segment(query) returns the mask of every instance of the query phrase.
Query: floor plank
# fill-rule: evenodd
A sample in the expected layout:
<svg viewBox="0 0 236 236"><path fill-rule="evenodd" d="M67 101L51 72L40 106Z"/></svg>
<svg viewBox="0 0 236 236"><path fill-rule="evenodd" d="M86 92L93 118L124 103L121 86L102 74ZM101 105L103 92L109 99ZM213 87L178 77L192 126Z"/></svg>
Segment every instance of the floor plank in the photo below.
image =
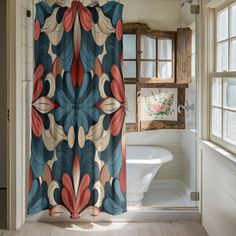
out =
<svg viewBox="0 0 236 236"><path fill-rule="evenodd" d="M25 224L22 228L17 231L4 231L3 235L0 236L78 236L76 235L85 236L149 236L208 236L201 224L196 222L174 222L152 223L127 223L91 223L69 224L53 224L33 223L29 223Z"/></svg>

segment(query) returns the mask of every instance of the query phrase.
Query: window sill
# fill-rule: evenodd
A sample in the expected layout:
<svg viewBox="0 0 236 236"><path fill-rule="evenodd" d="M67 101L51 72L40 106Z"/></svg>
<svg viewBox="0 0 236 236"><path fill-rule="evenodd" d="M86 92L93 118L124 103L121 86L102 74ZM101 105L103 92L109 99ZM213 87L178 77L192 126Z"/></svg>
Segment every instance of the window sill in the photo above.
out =
<svg viewBox="0 0 236 236"><path fill-rule="evenodd" d="M212 142L208 141L201 140L201 143L209 148L213 150L225 158L236 164L236 155L235 155L231 153L225 149Z"/></svg>

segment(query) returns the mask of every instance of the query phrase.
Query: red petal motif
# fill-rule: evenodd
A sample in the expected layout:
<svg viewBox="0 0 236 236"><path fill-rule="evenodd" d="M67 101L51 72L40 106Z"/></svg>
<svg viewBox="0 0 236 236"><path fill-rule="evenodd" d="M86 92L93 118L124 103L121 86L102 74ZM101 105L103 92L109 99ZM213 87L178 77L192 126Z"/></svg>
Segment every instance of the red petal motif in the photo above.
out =
<svg viewBox="0 0 236 236"><path fill-rule="evenodd" d="M122 128L125 114L125 107L121 107L113 116L111 120L110 127L111 133L113 136L117 136L120 132Z"/></svg>
<svg viewBox="0 0 236 236"><path fill-rule="evenodd" d="M111 89L113 93L114 97L122 103L126 102L125 101L125 93L124 89L123 80L119 69L117 65L113 65L111 71L111 72L113 79L111 85Z"/></svg>
<svg viewBox="0 0 236 236"><path fill-rule="evenodd" d="M44 68L42 64L38 65L38 66L34 74L34 85L36 83L38 79L39 79L43 76L44 70Z"/></svg>
<svg viewBox="0 0 236 236"><path fill-rule="evenodd" d="M82 202L84 197L83 196L84 191L88 188L90 181L90 176L87 174L86 173L83 177L83 178L80 184L79 189L77 196L75 207L77 212L79 212L78 208L79 209L82 209L80 208L81 206L81 200Z"/></svg>
<svg viewBox="0 0 236 236"><path fill-rule="evenodd" d="M82 194L80 200L78 207L77 209L76 207L77 212L80 213L87 205L90 199L91 195L90 190L87 188Z"/></svg>
<svg viewBox="0 0 236 236"><path fill-rule="evenodd" d="M66 32L72 31L71 30L74 23L76 13L77 9L77 3L74 1L73 0L71 7L66 10L63 17L63 25Z"/></svg>
<svg viewBox="0 0 236 236"><path fill-rule="evenodd" d="M119 84L117 80L113 79L111 83L111 90L114 96L120 103L124 103L125 99L124 88L122 83L122 86Z"/></svg>
<svg viewBox="0 0 236 236"><path fill-rule="evenodd" d="M29 168L29 187L28 185L29 191L31 189L33 180L33 174L31 166Z"/></svg>
<svg viewBox="0 0 236 236"><path fill-rule="evenodd" d="M43 88L43 81L41 80L37 80L35 84L34 85L33 99L33 103L38 97L39 99L40 94L41 95Z"/></svg>
<svg viewBox="0 0 236 236"><path fill-rule="evenodd" d="M78 64L77 79L77 83L79 87L81 87L83 80L84 71L82 62L79 56Z"/></svg>
<svg viewBox="0 0 236 236"><path fill-rule="evenodd" d="M64 173L62 179L63 186L68 190L72 198L74 197L74 194L73 185L69 175L66 173Z"/></svg>
<svg viewBox="0 0 236 236"><path fill-rule="evenodd" d="M93 70L94 74L98 76L99 78L101 76L103 72L103 68L101 63L99 59L97 58L96 57L94 68Z"/></svg>
<svg viewBox="0 0 236 236"><path fill-rule="evenodd" d="M36 137L40 137L41 136L44 129L43 122L41 117L37 111L37 110L32 107L32 129L33 133Z"/></svg>
<svg viewBox="0 0 236 236"><path fill-rule="evenodd" d="M126 191L126 167L125 162L123 162L119 178L122 192L125 193Z"/></svg>
<svg viewBox="0 0 236 236"><path fill-rule="evenodd" d="M62 66L59 58L57 57L54 61L52 67L52 73L54 77L55 79L59 73L60 75L62 71Z"/></svg>
<svg viewBox="0 0 236 236"><path fill-rule="evenodd" d="M89 31L92 27L93 20L92 19L92 15L90 11L87 7L83 6L84 5L80 2L78 2L78 10L80 21L82 26L85 31Z"/></svg>
<svg viewBox="0 0 236 236"><path fill-rule="evenodd" d="M122 38L122 23L121 19L119 19L116 26L116 37L119 42Z"/></svg>
<svg viewBox="0 0 236 236"><path fill-rule="evenodd" d="M61 195L63 202L67 208L71 213L75 213L74 208L74 200L73 196L70 195L70 193L67 188L63 188L61 192Z"/></svg>
<svg viewBox="0 0 236 236"><path fill-rule="evenodd" d="M38 41L37 40L39 39L40 35L40 22L36 19L34 23L34 40Z"/></svg>
<svg viewBox="0 0 236 236"><path fill-rule="evenodd" d="M71 72L73 86L74 86L75 88L76 84L80 87L82 84L84 72L83 66L81 61L80 56L78 62L75 58L75 56L74 56Z"/></svg>

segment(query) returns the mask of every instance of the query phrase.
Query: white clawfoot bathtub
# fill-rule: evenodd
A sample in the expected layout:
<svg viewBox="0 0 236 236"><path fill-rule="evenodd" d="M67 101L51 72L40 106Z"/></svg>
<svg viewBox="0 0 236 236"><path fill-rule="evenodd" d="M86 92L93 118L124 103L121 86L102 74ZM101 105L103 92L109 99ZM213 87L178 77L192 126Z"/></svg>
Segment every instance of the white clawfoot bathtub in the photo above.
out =
<svg viewBox="0 0 236 236"><path fill-rule="evenodd" d="M165 149L159 147L151 146L127 146L126 153L127 161L127 204L131 206L137 206L142 205L142 201L145 192L147 192L152 181L160 167L165 163L170 162L173 158L171 152Z"/></svg>

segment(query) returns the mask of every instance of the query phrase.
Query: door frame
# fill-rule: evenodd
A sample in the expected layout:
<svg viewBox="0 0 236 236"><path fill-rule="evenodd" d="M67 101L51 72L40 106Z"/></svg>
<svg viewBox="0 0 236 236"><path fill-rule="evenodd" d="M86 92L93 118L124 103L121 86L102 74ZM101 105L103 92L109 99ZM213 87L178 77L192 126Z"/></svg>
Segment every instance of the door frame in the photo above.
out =
<svg viewBox="0 0 236 236"><path fill-rule="evenodd" d="M8 111L7 134L7 228L10 230L15 230L22 226L25 222L25 188L25 175L26 169L24 163L25 158L22 154L23 147L22 146L22 113L21 70L21 15L22 11L21 8L22 0L7 0L7 107Z"/></svg>

